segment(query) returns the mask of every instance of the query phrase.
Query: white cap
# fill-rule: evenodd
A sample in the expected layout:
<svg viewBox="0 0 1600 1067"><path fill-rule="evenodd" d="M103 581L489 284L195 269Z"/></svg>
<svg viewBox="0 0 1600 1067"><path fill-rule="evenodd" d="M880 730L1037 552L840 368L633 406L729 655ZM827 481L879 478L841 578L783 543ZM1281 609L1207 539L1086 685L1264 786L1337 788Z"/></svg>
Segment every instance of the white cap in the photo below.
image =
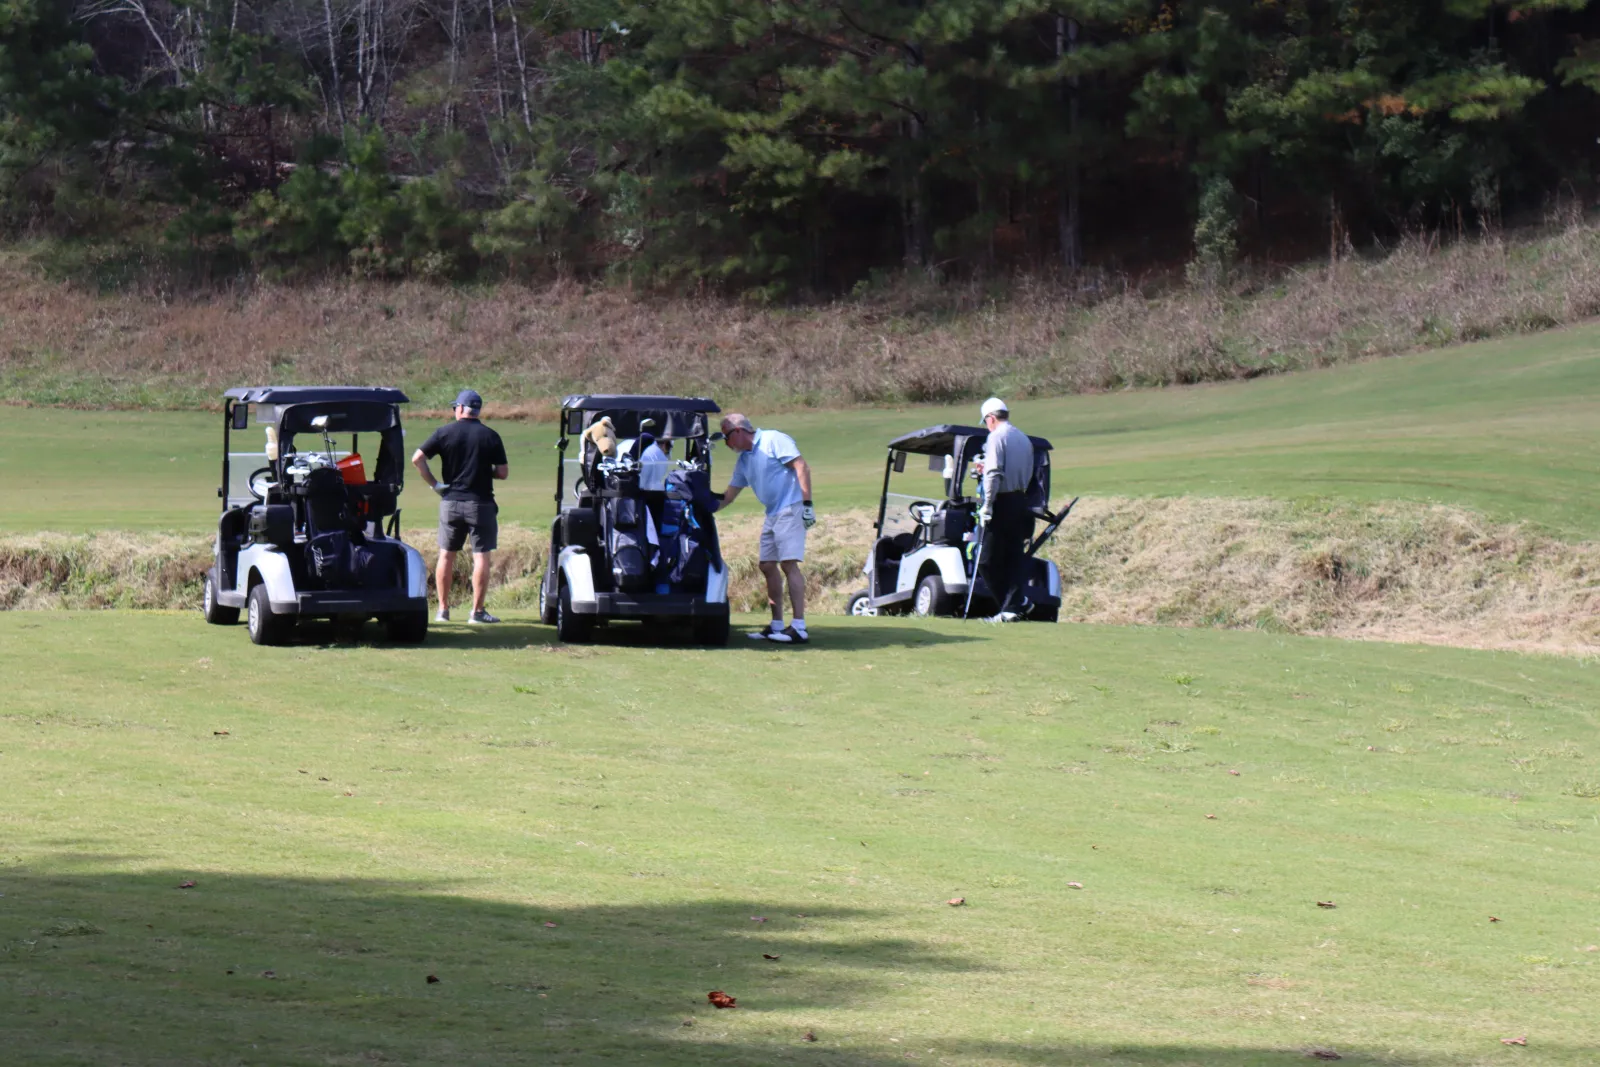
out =
<svg viewBox="0 0 1600 1067"><path fill-rule="evenodd" d="M991 397L983 403L981 407L980 418L985 418L992 414L1008 415L1008 408L1005 402L997 397Z"/></svg>

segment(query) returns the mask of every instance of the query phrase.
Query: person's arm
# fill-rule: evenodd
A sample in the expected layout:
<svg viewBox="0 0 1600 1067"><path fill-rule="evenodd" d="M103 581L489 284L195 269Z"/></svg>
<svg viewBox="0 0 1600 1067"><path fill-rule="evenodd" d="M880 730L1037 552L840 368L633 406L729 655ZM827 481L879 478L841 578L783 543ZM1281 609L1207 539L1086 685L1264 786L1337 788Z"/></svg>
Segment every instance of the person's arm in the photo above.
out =
<svg viewBox="0 0 1600 1067"><path fill-rule="evenodd" d="M419 447L412 456L412 463L426 483L437 492L442 492L442 483L437 481L431 471L428 461L429 456Z"/></svg>
<svg viewBox="0 0 1600 1067"><path fill-rule="evenodd" d="M509 471L508 464L508 459L503 442L497 434L494 439L494 453L489 460L493 464L491 472L494 479L501 480L507 479Z"/></svg>
<svg viewBox="0 0 1600 1067"><path fill-rule="evenodd" d="M812 498L812 486L811 471L803 456L798 456L786 465L796 474L803 496L804 501L809 505Z"/></svg>
<svg viewBox="0 0 1600 1067"><path fill-rule="evenodd" d="M981 510L985 521L992 517L995 499L999 491L1002 469L1004 463L1003 444L999 442L997 433L991 433L986 443L982 479L984 501Z"/></svg>
<svg viewBox="0 0 1600 1067"><path fill-rule="evenodd" d="M730 485L722 496L717 510L728 507L735 500L742 490L743 486Z"/></svg>

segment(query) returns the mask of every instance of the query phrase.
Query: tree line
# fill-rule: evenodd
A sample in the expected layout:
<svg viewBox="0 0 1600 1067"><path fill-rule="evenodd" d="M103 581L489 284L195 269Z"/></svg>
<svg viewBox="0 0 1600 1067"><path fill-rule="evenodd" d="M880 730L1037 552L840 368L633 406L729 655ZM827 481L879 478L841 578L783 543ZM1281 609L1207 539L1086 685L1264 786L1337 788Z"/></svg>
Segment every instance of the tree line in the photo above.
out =
<svg viewBox="0 0 1600 1067"><path fill-rule="evenodd" d="M1187 260L1192 278L1219 279L1246 253L1288 256L1418 228L1488 226L1564 192L1580 203L1591 191L1600 112L1600 17L1582 0L627 0L0 0L0 224L12 232L155 241L169 254L208 268L435 277L617 273L645 281L781 294L837 291L901 267L946 275L1047 267L1070 271Z"/></svg>

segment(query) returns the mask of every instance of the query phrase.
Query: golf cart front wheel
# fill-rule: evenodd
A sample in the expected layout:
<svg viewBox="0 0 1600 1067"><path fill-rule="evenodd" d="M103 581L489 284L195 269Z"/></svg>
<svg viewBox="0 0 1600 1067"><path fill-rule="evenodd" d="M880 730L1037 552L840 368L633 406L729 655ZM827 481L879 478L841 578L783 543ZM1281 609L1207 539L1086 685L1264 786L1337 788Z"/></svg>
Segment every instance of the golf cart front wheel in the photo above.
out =
<svg viewBox="0 0 1600 1067"><path fill-rule="evenodd" d="M203 582L203 600L202 611L206 622L215 625L232 625L238 622L241 609L222 606L217 600L217 585L214 569L206 572Z"/></svg>
<svg viewBox="0 0 1600 1067"><path fill-rule="evenodd" d="M916 615L924 617L950 615L952 610L952 601L939 574L929 574L922 578L917 586L914 598L914 611Z"/></svg>
<svg viewBox="0 0 1600 1067"><path fill-rule="evenodd" d="M870 591L862 590L852 594L847 605L847 614L853 616L871 617L879 614L871 601Z"/></svg>
<svg viewBox="0 0 1600 1067"><path fill-rule="evenodd" d="M385 632L390 642L401 644L420 644L425 640L429 622L428 611L417 611L391 614L384 617Z"/></svg>
<svg viewBox="0 0 1600 1067"><path fill-rule="evenodd" d="M293 615L278 615L273 613L266 584L259 584L251 589L247 602L247 625L251 641L258 645L280 645L287 641L296 621Z"/></svg>

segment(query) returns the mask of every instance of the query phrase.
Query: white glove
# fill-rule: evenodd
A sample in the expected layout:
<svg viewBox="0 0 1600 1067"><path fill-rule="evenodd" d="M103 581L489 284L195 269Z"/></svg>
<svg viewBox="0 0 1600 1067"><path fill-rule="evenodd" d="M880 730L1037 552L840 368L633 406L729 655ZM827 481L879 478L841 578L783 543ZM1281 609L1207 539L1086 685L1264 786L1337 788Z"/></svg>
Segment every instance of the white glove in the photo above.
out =
<svg viewBox="0 0 1600 1067"><path fill-rule="evenodd" d="M988 525L992 520L992 510L985 508L978 511L978 519L981 525Z"/></svg>
<svg viewBox="0 0 1600 1067"><path fill-rule="evenodd" d="M811 503L805 502L802 508L802 520L806 529L810 529L816 524L817 520L815 510Z"/></svg>
<svg viewBox="0 0 1600 1067"><path fill-rule="evenodd" d="M431 487L436 493L442 497L443 495L449 488L447 484L442 482L435 482Z"/></svg>

